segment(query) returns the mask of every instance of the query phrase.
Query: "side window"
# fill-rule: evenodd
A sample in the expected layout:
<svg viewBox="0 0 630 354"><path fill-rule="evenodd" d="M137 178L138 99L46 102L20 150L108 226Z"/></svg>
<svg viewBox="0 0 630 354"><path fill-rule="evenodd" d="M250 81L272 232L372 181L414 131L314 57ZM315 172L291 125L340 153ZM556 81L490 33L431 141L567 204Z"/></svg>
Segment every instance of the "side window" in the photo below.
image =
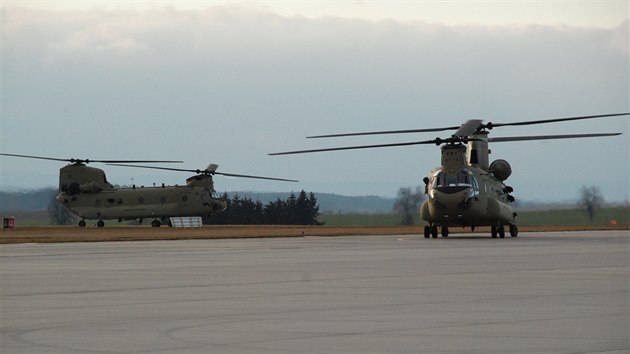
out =
<svg viewBox="0 0 630 354"><path fill-rule="evenodd" d="M479 196L479 188L478 183L475 177L474 176L470 176L470 179L472 187L474 192L474 196L477 197Z"/></svg>
<svg viewBox="0 0 630 354"><path fill-rule="evenodd" d="M472 176L470 176L470 183L472 187L475 191L478 191L478 184L476 178Z"/></svg>
<svg viewBox="0 0 630 354"><path fill-rule="evenodd" d="M431 188L442 186L442 181L441 181L443 174L440 172L433 176L433 179L431 184Z"/></svg>

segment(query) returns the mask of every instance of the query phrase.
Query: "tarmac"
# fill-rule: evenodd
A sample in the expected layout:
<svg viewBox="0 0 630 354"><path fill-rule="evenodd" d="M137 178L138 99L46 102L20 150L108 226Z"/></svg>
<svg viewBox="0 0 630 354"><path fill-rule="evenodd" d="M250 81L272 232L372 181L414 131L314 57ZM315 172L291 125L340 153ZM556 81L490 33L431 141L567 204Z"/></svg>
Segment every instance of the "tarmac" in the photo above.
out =
<svg viewBox="0 0 630 354"><path fill-rule="evenodd" d="M516 238L494 239L476 234L434 239L417 236L365 236L211 240L26 244L0 245L0 353L13 353L630 353L630 231L522 233Z"/></svg>

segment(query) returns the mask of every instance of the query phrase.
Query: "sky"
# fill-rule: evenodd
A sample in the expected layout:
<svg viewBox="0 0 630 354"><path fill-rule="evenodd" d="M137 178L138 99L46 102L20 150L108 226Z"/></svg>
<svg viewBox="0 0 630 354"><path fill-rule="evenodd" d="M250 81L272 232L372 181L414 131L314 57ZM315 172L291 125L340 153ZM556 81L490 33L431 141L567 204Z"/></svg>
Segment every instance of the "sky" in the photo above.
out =
<svg viewBox="0 0 630 354"><path fill-rule="evenodd" d="M217 191L307 191L357 195L395 196L398 188L422 185L422 178L440 163L440 151L435 145L272 157L269 152L327 147L414 141L436 138L437 133L308 140L309 135L359 131L428 128L457 125L469 119L504 122L609 113L630 112L628 1L296 1L182 1L4 1L0 4L1 52L0 152L63 158L184 160L178 167L196 169L215 162L221 172L299 179L299 184L218 177L214 178ZM491 144L491 159L507 159L514 172L508 181L517 199L548 201L577 199L581 186L599 186L606 201L627 201L630 188L630 119L622 117L603 120L494 129L491 137L507 136L621 131L621 136L610 138ZM0 157L0 190L29 189L56 185L61 162ZM92 164L105 170L110 182L123 185L184 184L187 173L145 170Z"/></svg>

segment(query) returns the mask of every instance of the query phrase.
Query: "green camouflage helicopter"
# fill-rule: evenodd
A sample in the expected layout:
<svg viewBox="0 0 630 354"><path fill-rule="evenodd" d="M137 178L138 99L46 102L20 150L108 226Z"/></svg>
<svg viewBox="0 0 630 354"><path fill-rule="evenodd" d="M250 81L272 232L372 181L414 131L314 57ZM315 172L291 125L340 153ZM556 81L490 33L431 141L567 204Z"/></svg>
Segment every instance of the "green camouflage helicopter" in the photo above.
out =
<svg viewBox="0 0 630 354"><path fill-rule="evenodd" d="M366 132L311 136L306 138L323 138L371 135L430 132L456 130L449 138L438 138L429 140L400 143L339 147L272 153L268 155L281 155L403 146L430 144L441 145L441 166L430 172L429 176L423 179L428 197L420 207L420 216L428 223L424 228L424 238L438 238L438 227L442 237L448 237L450 227L469 227L473 230L479 226L490 226L492 238L504 238L507 230L512 237L519 235L516 223L517 212L508 204L515 200L511 194L514 189L504 183L511 174L511 166L507 161L500 159L489 163L489 154L488 143L558 139L601 137L616 136L622 133L602 133L501 137L488 137L489 131L495 128L507 126L519 126L611 117L630 115L630 112L613 114L597 115L502 123L484 123L480 120L469 120L460 126L454 126L438 128Z"/></svg>
<svg viewBox="0 0 630 354"><path fill-rule="evenodd" d="M226 202L218 197L214 188L213 175L293 182L297 180L217 172L218 165L210 164L205 170L193 169L183 169L136 165L128 165L132 163L181 163L181 161L155 161L68 159L0 153L0 156L4 156L39 159L70 162L59 170L59 188L56 199L70 210L81 218L78 224L81 228L86 226L86 220L97 220L97 227L105 226L104 220L138 220L140 224L145 219L152 219L151 225L156 228L169 221L170 217L204 216L219 213L226 209ZM85 165L91 162L105 163L111 165L191 172L196 174L186 179L186 185L143 187L116 188L108 182L104 170Z"/></svg>

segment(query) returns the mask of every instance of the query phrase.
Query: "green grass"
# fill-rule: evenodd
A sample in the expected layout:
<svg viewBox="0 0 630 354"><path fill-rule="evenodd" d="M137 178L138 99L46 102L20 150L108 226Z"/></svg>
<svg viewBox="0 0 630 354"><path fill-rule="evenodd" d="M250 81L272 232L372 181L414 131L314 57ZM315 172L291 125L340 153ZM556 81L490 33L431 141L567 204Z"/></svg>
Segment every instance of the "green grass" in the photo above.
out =
<svg viewBox="0 0 630 354"><path fill-rule="evenodd" d="M558 225L576 226L579 225L591 225L587 213L581 209L552 209L550 210L538 210L518 211L517 224L525 226ZM324 222L328 226L391 226L400 225L400 215L388 213L389 214L323 214L318 218L320 222ZM630 207L617 207L613 208L605 208L596 210L593 225L608 225L614 219L621 225L630 225ZM16 219L16 225L23 226L49 226L49 221L46 213L22 213L18 214L12 214ZM424 221L420 219L419 215L414 215L416 225L424 225ZM108 224L119 224L114 221Z"/></svg>
<svg viewBox="0 0 630 354"><path fill-rule="evenodd" d="M553 225L564 225L568 226L591 225L588 215L583 209L553 209L551 210L538 210L518 211L517 221L518 225L530 226ZM320 222L324 222L328 226L392 226L399 225L401 217L396 214L323 214L318 218ZM607 225L611 223L611 220L616 220L618 224L630 224L630 207L616 207L614 208L607 208L597 209L594 216L593 225ZM418 215L414 215L416 225L423 225L424 223Z"/></svg>
<svg viewBox="0 0 630 354"><path fill-rule="evenodd" d="M588 225L592 224L597 225L606 225L610 224L612 220L616 220L617 224L630 224L630 207L617 207L615 208L602 208L595 211L593 222L590 221L587 213L583 209L543 210L535 210L519 212L517 220L520 225L529 225L533 226L544 225Z"/></svg>

